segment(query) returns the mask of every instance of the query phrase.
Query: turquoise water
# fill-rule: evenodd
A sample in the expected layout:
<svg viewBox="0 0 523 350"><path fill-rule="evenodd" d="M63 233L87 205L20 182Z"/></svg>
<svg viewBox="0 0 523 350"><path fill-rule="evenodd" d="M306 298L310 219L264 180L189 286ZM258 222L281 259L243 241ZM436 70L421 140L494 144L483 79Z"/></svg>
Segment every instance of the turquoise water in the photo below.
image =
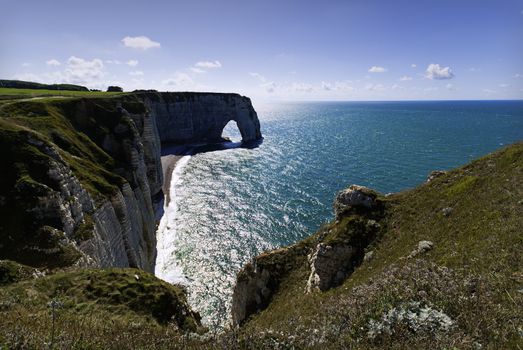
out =
<svg viewBox="0 0 523 350"><path fill-rule="evenodd" d="M198 154L183 160L175 171L172 183L173 199L162 221L158 235L159 256L156 273L167 280L187 283L191 303L209 325L222 325L226 322L236 273L251 257L265 250L290 244L311 234L323 223L332 219L332 203L336 192L352 184L364 185L385 193L411 188L423 182L432 170L453 168L508 144L523 139L523 101L448 101L442 102L303 103L256 107L261 123L264 142L256 149L239 148ZM234 140L240 138L238 131L231 123L223 132Z"/></svg>

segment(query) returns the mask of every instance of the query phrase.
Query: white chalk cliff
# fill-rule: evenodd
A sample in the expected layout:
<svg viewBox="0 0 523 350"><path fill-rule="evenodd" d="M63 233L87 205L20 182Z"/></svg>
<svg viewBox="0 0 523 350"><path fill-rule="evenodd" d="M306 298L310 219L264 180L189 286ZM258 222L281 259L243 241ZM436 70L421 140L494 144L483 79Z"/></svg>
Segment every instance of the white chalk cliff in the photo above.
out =
<svg viewBox="0 0 523 350"><path fill-rule="evenodd" d="M44 174L31 201L26 201L21 209L9 205L16 202L15 193L26 189L5 190L0 196L0 211L18 215L31 223L31 232L17 232L18 236L27 237L26 241L16 242L17 238L5 226L0 226L0 255L5 258L16 257L38 266L40 261L63 260L59 265L73 264L100 267L137 267L149 271L154 271L156 252L156 240L155 235L157 220L155 214L161 205L163 177L160 158L162 143L177 144L212 142L221 141L222 130L230 120L235 120L245 143L261 139L260 127L257 115L248 98L235 94L207 93L175 93L137 92L132 94L104 100L105 108L111 109L111 122L106 125L97 125L90 116L106 112L99 107L96 99L77 99L68 101L65 118L71 121L74 133L85 134L107 155L114 159L114 176L118 183L110 183L116 190L106 191L100 196L88 190L69 165L62 155L59 142L53 143L35 131L20 131L16 133L17 137L23 134L23 142L40 150L44 155ZM31 237L45 237L45 244L38 241ZM20 186L19 182L13 182L12 187ZM50 240L51 235L57 239Z"/></svg>

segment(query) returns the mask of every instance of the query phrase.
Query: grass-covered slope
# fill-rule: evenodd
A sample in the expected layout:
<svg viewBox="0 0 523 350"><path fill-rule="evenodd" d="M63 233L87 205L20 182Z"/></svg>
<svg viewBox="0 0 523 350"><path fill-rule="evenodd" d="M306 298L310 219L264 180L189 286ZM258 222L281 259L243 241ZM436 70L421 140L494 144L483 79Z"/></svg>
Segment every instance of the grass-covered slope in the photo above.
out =
<svg viewBox="0 0 523 350"><path fill-rule="evenodd" d="M68 97L83 97L87 98L96 97L107 97L119 95L125 95L125 93L117 92L110 92L92 91L77 89L57 89L50 85L43 85L39 88L29 87L16 87L18 88L10 87L3 87L0 82L0 106L11 102L14 100L25 100L32 99Z"/></svg>
<svg viewBox="0 0 523 350"><path fill-rule="evenodd" d="M266 309L252 316L240 329L241 338L254 346L292 346L308 348L354 348L485 349L523 349L523 144L519 143L503 149L437 178L412 190L380 198L385 204L384 216L378 221L380 228L375 240L365 250L368 256L341 285L324 292L304 293L310 272L307 256L320 241L335 245L345 236L352 237L357 226L353 224L362 218L359 214L349 214L322 228L318 233L292 247L265 254L258 259L256 269L273 268L276 277L271 286L275 290ZM433 249L423 253L414 253L420 241L433 241ZM250 264L242 273L249 274Z"/></svg>
<svg viewBox="0 0 523 350"><path fill-rule="evenodd" d="M192 312L186 301L184 290L160 280L148 273L137 269L89 269L56 273L48 276L29 272L31 268L6 261L0 261L0 281L6 282L0 288L0 348L50 348L63 349L80 348L121 349L152 348L178 346L182 343L182 335L187 331L196 332L201 328L199 316Z"/></svg>
<svg viewBox="0 0 523 350"><path fill-rule="evenodd" d="M113 131L118 124L126 125L127 121L118 109L119 105L134 113L143 112L145 107L142 102L132 95L115 96L82 98L46 98L30 100L12 100L0 106L0 159L2 159L2 175L0 179L0 237L2 241L0 248L0 257L15 260L35 266L68 266L79 257L74 247L60 244L63 238L61 233L54 230L61 228L62 223L33 209L38 206L42 207L42 198L50 197L50 191L60 191L59 184L48 175L53 163L60 162L69 169L96 202L100 202L111 197L126 180L125 169L129 169L129 161L124 152L117 149L110 155L101 148L107 135L123 144L134 137L130 128L116 135ZM85 232L90 221L87 217L86 225L80 226L74 236L80 240L89 236L89 232ZM27 249L34 246L39 249ZM58 155L54 156L56 150Z"/></svg>

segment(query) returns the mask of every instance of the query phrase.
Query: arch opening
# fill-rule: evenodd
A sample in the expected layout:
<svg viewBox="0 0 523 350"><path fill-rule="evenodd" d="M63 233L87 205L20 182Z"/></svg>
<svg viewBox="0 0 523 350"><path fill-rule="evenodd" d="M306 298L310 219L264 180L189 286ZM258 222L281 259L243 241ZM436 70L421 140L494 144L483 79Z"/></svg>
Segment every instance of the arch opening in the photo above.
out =
<svg viewBox="0 0 523 350"><path fill-rule="evenodd" d="M241 142L242 142L242 135L240 131L239 127L236 121L232 120L230 120L224 127L222 130L221 137L224 141L228 141L236 143Z"/></svg>

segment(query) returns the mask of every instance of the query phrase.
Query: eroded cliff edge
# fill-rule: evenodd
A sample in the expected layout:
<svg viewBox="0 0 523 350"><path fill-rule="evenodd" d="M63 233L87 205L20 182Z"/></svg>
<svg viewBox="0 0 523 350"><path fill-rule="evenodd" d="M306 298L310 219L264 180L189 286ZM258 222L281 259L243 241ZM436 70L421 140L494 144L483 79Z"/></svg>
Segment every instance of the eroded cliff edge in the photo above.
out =
<svg viewBox="0 0 523 350"><path fill-rule="evenodd" d="M290 246L261 254L243 267L238 275L232 302L232 319L237 337L245 341L256 342L254 347L262 348L277 345L284 348L383 349L442 349L446 348L475 349L520 348L523 339L517 326L522 322L521 308L517 308L523 301L522 249L523 215L523 143L519 142L453 170L432 172L425 183L413 189L384 196L365 187L353 185L337 194L334 204L335 220L325 224L313 235Z"/></svg>
<svg viewBox="0 0 523 350"><path fill-rule="evenodd" d="M163 177L160 158L162 143L220 142L222 130L230 120L235 120L245 142L254 141L261 138L259 121L250 100L237 94L136 92L112 97L96 98L55 98L4 103L0 108L0 143L4 172L0 180L0 256L34 266L56 267L73 265L101 267L137 267L153 272L156 257L155 214L160 202Z"/></svg>

